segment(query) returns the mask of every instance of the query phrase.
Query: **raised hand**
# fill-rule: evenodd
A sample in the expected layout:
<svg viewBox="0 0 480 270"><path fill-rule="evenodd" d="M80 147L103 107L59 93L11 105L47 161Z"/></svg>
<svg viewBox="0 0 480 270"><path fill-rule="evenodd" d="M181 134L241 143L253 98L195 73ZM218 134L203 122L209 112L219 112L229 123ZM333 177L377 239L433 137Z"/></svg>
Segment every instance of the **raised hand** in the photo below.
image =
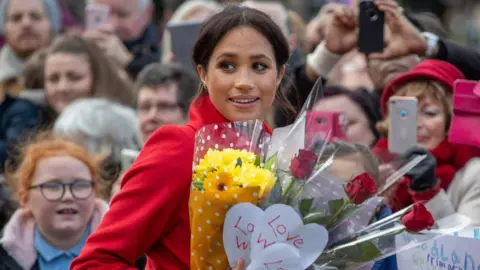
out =
<svg viewBox="0 0 480 270"><path fill-rule="evenodd" d="M357 43L357 18L358 16L355 10L349 7L345 6L338 6L333 9L333 15L330 21L327 23L325 37L325 45L328 50L333 53L342 55L350 51L356 47Z"/></svg>

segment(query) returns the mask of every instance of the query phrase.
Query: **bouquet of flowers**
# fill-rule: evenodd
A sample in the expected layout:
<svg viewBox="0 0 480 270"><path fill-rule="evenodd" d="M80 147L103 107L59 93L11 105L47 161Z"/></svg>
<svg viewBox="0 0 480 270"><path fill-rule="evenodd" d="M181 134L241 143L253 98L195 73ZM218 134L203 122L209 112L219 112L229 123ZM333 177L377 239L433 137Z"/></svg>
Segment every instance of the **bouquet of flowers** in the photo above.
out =
<svg viewBox="0 0 480 270"><path fill-rule="evenodd" d="M311 132L312 123L327 123L323 121L312 121L313 105L321 94L317 83L298 118L293 125L279 130L275 130L267 153L269 170L275 168L276 180L268 196L263 197L262 210L243 206L234 209L228 214L224 229L224 242L230 244L226 247L231 267L241 253L251 270L253 266L264 265L275 265L276 269L305 269L313 263L322 269L353 269L376 261L444 234L448 231L460 230L469 224L468 218L452 213L434 211L427 203L414 205L393 214L384 203L383 193L385 183L379 183L378 162L368 148L338 140L343 137L332 129L338 130L338 126L342 126L341 122L330 123ZM398 170L390 177L389 184L401 178L413 163L408 163ZM237 221L248 220L244 230L237 234ZM404 235L407 240L398 245L395 240L395 235ZM251 214L239 211L241 207L248 209ZM241 248L234 247L239 243L244 243ZM334 117L326 120L340 120ZM309 239L315 239L316 246ZM314 230L314 234L305 232ZM231 240L234 235L237 242Z"/></svg>
<svg viewBox="0 0 480 270"><path fill-rule="evenodd" d="M196 135L195 152L192 179L192 188L190 196L189 207L191 231L191 269L207 269L211 266L215 269L227 269L228 263L223 246L222 236L224 219L227 212L233 205L246 202L257 205L264 201L275 183L275 176L272 170L268 167L276 164L265 164L265 153L270 137L260 121L242 122L210 125L202 128Z"/></svg>

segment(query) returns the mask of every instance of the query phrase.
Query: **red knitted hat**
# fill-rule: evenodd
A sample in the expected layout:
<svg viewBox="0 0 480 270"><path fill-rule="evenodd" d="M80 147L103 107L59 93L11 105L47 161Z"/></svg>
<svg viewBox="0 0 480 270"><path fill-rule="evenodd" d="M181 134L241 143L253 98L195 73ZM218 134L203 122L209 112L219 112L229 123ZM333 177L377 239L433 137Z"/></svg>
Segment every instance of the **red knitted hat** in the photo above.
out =
<svg viewBox="0 0 480 270"><path fill-rule="evenodd" d="M439 82L443 84L453 93L454 82L459 79L466 79L462 72L453 65L447 62L439 60L425 60L411 69L411 70L396 77L387 85L382 94L381 99L381 111L384 116L386 115L388 102L390 98L394 95L397 89L409 81L417 79L431 79Z"/></svg>

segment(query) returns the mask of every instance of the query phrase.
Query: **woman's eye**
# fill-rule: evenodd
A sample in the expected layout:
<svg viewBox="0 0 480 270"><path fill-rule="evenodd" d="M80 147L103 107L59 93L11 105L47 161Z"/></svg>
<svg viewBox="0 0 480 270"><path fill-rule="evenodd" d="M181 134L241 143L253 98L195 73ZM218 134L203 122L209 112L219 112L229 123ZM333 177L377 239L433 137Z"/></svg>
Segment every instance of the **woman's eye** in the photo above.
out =
<svg viewBox="0 0 480 270"><path fill-rule="evenodd" d="M57 75L50 75L52 76L48 76L47 79L49 82L54 83L58 81L59 80L59 76Z"/></svg>
<svg viewBox="0 0 480 270"><path fill-rule="evenodd" d="M267 65L260 63L255 63L253 66L254 70L259 71L263 71L267 69L268 67Z"/></svg>
<svg viewBox="0 0 480 270"><path fill-rule="evenodd" d="M72 74L68 74L68 79L71 81L77 81L82 79L83 77L80 75Z"/></svg>
<svg viewBox="0 0 480 270"><path fill-rule="evenodd" d="M427 110L423 111L423 114L426 116L430 117L434 117L438 115L440 113L437 111L432 111Z"/></svg>
<svg viewBox="0 0 480 270"><path fill-rule="evenodd" d="M226 62L220 64L221 69L225 70L226 71L233 71L235 68L233 64Z"/></svg>

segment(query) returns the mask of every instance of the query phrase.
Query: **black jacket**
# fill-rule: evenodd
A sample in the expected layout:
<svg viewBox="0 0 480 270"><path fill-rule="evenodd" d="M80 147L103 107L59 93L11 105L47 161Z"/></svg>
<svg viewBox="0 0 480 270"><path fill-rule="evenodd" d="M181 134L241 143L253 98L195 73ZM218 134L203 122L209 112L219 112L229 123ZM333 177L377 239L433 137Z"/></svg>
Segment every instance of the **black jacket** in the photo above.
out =
<svg viewBox="0 0 480 270"><path fill-rule="evenodd" d="M0 270L23 270L19 264L10 256L8 254L0 244ZM38 262L29 270L40 270L38 263Z"/></svg>
<svg viewBox="0 0 480 270"><path fill-rule="evenodd" d="M159 40L157 32L156 25L150 24L139 39L131 41L124 41L124 44L127 48L134 56L134 60L128 65L126 69L131 78L135 79L138 74L143 68L149 64L161 61L160 60L161 54L161 50L159 46Z"/></svg>
<svg viewBox="0 0 480 270"><path fill-rule="evenodd" d="M439 50L437 58L438 60L442 60L450 63L454 65L459 68L468 80L480 80L480 51L475 48L470 47L458 44L451 40L441 39L439 42Z"/></svg>
<svg viewBox="0 0 480 270"><path fill-rule="evenodd" d="M44 116L44 112L41 108L26 100L14 98L5 94L5 98L0 105L0 168L3 168L7 155L11 151L12 151L15 145L28 137L30 132L42 125L45 121Z"/></svg>

